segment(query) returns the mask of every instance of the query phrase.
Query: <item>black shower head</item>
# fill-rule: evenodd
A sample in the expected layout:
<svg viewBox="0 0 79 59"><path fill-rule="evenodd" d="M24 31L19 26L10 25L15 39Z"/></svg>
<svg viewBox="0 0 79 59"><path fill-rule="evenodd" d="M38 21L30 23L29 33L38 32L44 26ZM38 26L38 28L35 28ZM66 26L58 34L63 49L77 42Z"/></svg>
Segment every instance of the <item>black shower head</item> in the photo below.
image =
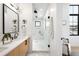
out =
<svg viewBox="0 0 79 59"><path fill-rule="evenodd" d="M37 10L34 10L34 13L37 13Z"/></svg>

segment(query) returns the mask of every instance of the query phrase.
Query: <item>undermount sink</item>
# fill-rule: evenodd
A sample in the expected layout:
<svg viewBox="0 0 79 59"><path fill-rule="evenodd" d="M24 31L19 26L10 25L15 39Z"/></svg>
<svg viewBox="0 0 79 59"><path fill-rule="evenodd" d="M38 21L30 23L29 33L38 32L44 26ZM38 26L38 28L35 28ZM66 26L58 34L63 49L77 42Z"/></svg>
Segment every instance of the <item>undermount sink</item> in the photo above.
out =
<svg viewBox="0 0 79 59"><path fill-rule="evenodd" d="M0 47L0 52L1 52L8 48L9 47Z"/></svg>

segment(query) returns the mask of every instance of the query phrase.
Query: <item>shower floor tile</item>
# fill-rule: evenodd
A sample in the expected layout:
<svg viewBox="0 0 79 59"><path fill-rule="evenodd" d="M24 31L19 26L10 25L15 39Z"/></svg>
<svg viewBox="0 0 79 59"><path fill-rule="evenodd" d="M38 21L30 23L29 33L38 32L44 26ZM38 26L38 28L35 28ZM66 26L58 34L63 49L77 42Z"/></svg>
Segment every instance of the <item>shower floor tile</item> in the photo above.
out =
<svg viewBox="0 0 79 59"><path fill-rule="evenodd" d="M27 56L49 56L49 52L45 52L41 51L43 52L39 51L33 51L33 52L28 54Z"/></svg>

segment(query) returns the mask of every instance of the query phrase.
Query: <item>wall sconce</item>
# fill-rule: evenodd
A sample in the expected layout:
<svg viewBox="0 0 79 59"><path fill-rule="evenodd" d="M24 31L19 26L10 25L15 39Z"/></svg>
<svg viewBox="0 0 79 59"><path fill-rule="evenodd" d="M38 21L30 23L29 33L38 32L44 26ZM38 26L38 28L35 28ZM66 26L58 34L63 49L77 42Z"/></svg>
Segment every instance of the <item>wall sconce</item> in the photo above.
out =
<svg viewBox="0 0 79 59"><path fill-rule="evenodd" d="M22 28L23 30L26 26L26 22L27 22L24 18L22 21Z"/></svg>
<svg viewBox="0 0 79 59"><path fill-rule="evenodd" d="M24 24L26 24L26 20L24 18L23 23Z"/></svg>

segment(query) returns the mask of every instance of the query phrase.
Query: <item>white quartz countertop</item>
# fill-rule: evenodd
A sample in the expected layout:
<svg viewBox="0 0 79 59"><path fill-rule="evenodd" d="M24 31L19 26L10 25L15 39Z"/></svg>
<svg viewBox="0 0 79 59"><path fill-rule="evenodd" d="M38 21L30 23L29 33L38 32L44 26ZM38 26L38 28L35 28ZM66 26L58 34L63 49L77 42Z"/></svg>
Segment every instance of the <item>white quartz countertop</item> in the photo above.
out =
<svg viewBox="0 0 79 59"><path fill-rule="evenodd" d="M4 56L7 55L7 54L18 46L24 41L29 38L28 36L24 37L20 36L16 39L15 39L11 42L7 44L2 45L4 44L0 44L0 49L2 47L7 48L2 51L0 51L0 56Z"/></svg>

